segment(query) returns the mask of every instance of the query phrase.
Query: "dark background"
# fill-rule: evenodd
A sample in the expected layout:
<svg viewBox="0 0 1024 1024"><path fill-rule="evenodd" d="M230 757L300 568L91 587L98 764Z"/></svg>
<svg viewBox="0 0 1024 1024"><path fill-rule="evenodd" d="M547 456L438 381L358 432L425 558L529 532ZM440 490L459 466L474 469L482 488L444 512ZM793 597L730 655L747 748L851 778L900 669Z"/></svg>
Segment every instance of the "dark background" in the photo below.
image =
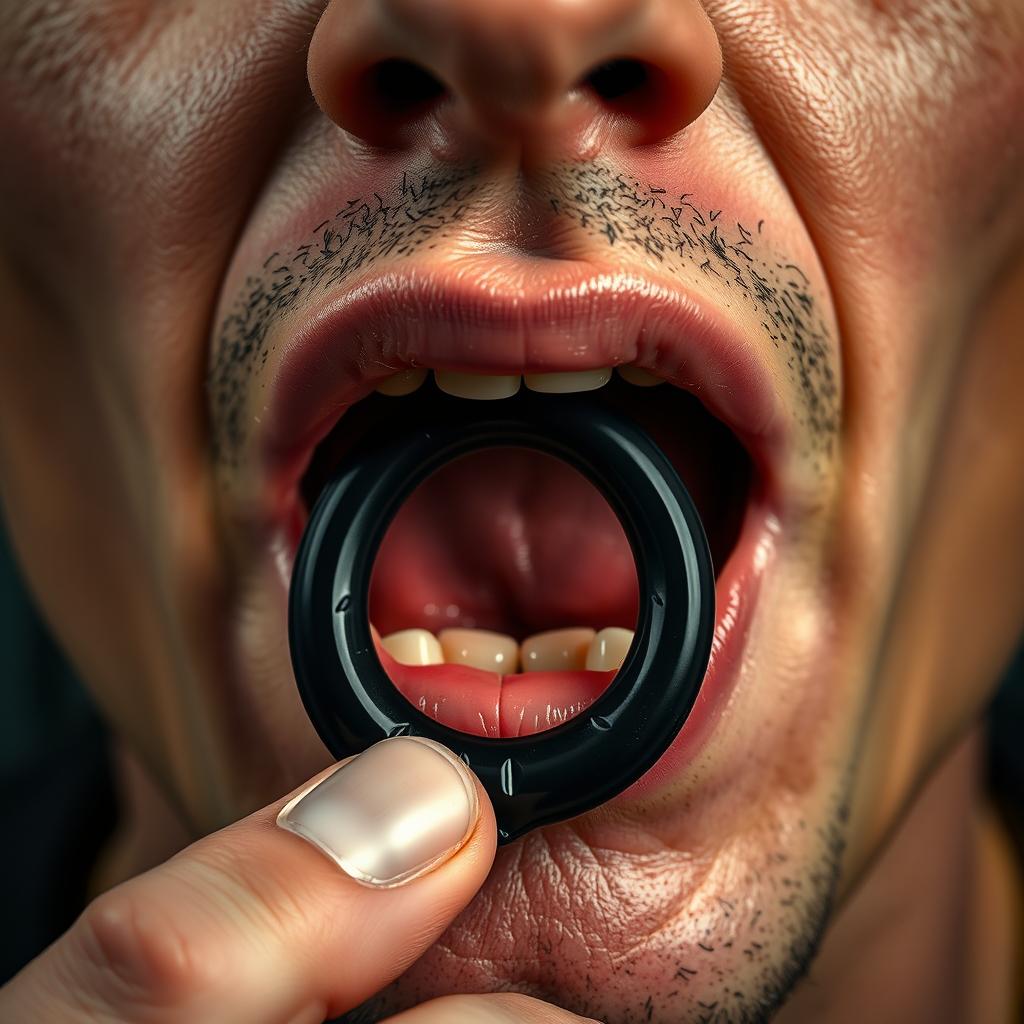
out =
<svg viewBox="0 0 1024 1024"><path fill-rule="evenodd" d="M0 984L68 927L85 902L86 887L96 858L115 825L117 812L110 755L103 723L34 609L0 527L0 799L6 824L0 846L0 906L4 925L0 937ZM990 784L1013 832L1019 854L1024 854L1024 648L1023 644L990 711Z"/></svg>

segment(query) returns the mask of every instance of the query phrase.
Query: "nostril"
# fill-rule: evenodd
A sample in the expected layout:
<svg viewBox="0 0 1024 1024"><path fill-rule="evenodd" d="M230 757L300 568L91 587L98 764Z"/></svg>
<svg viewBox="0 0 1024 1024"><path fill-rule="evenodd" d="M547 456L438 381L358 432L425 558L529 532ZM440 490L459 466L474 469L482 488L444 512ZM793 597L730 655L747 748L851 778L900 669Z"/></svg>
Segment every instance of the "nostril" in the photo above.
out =
<svg viewBox="0 0 1024 1024"><path fill-rule="evenodd" d="M648 91L650 87L650 74L647 66L642 61L629 58L620 58L605 62L593 69L583 80L583 86L588 88L604 101L620 101L638 93Z"/></svg>
<svg viewBox="0 0 1024 1024"><path fill-rule="evenodd" d="M424 146L439 159L464 159L467 153L522 146L529 162L558 150L578 156L610 144L629 147L661 143L694 122L714 98L722 76L722 54L715 27L698 0L391 0L317 0L323 12L311 38L306 62L309 86L320 109L342 130L371 147L406 149Z"/></svg>
<svg viewBox="0 0 1024 1024"><path fill-rule="evenodd" d="M365 71L360 91L364 100L383 113L393 116L405 117L419 112L445 95L446 89L442 82L420 65L404 59L385 59Z"/></svg>
<svg viewBox="0 0 1024 1024"><path fill-rule="evenodd" d="M634 58L615 58L597 65L580 81L579 88L588 93L607 111L634 125L632 137L637 143L652 142L665 137L680 127L689 117L681 122L680 113L690 106L680 94L678 76L656 63Z"/></svg>

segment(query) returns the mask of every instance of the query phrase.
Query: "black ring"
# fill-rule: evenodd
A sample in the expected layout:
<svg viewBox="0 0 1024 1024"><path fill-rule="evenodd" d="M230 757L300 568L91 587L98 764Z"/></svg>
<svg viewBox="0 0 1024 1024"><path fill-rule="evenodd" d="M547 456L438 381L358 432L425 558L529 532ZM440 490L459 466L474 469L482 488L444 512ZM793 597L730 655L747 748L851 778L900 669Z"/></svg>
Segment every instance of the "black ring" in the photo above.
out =
<svg viewBox="0 0 1024 1024"><path fill-rule="evenodd" d="M323 491L312 512L297 554L291 583L289 632L293 665L302 701L322 740L337 759L357 753L384 738L403 734L429 737L452 749L477 773L494 803L501 843L511 841L533 828L581 814L620 793L651 767L678 734L696 698L709 658L714 626L714 576L706 536L692 500L667 457L638 424L586 394L546 396L524 391L510 399L477 402L445 396L431 388L399 400L379 398L402 406L401 417L363 439ZM389 679L377 657L369 629L368 594L375 557L390 521L416 486L448 461L484 447L527 447L554 455L580 470L604 494L624 528L636 561L640 598L635 639L613 683L583 714L550 730L526 737L495 739L471 736L436 722L411 705Z"/></svg>

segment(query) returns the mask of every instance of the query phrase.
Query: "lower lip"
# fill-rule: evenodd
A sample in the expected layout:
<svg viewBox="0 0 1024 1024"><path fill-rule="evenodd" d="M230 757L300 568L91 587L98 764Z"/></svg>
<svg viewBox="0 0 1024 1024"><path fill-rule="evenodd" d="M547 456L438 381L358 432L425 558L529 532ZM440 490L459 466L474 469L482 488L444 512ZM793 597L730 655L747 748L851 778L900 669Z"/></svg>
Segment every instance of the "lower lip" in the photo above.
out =
<svg viewBox="0 0 1024 1024"><path fill-rule="evenodd" d="M764 572L771 562L780 528L777 518L756 496L752 496L736 545L716 581L716 625L708 667L695 702L682 728L655 764L617 798L647 797L676 780L679 774L698 754L714 729L732 692L742 660ZM288 589L295 554L306 517L296 494L287 532L288 540L282 545L275 544L282 581Z"/></svg>
<svg viewBox="0 0 1024 1024"><path fill-rule="evenodd" d="M649 796L676 779L680 771L696 757L713 731L732 692L743 657L763 574L772 560L779 529L777 518L758 502L752 500L737 543L716 582L716 624L709 664L697 698L681 730L655 764L620 795L619 799Z"/></svg>

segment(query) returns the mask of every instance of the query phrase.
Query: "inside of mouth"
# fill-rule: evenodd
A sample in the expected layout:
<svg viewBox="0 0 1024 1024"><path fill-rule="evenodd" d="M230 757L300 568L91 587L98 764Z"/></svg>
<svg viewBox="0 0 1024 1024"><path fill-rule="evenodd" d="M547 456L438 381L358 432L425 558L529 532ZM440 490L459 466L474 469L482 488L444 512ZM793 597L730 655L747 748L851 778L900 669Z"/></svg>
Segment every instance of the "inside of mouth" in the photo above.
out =
<svg viewBox="0 0 1024 1024"><path fill-rule="evenodd" d="M561 725L587 709L610 685L632 641L638 606L637 570L626 534L604 496L580 472L555 457L531 449L504 447L480 450L446 464L416 489L390 524L376 558L369 595L370 624L382 666L407 701L432 718L462 732L490 738L530 735ZM693 498L705 527L717 573L736 545L752 479L750 463L742 446L722 423L710 416L693 396L673 388L640 389L617 383L602 388L601 399L628 411L666 452ZM373 395L351 408L318 450L302 487L310 505L340 462L382 418L400 414L402 399Z"/></svg>

